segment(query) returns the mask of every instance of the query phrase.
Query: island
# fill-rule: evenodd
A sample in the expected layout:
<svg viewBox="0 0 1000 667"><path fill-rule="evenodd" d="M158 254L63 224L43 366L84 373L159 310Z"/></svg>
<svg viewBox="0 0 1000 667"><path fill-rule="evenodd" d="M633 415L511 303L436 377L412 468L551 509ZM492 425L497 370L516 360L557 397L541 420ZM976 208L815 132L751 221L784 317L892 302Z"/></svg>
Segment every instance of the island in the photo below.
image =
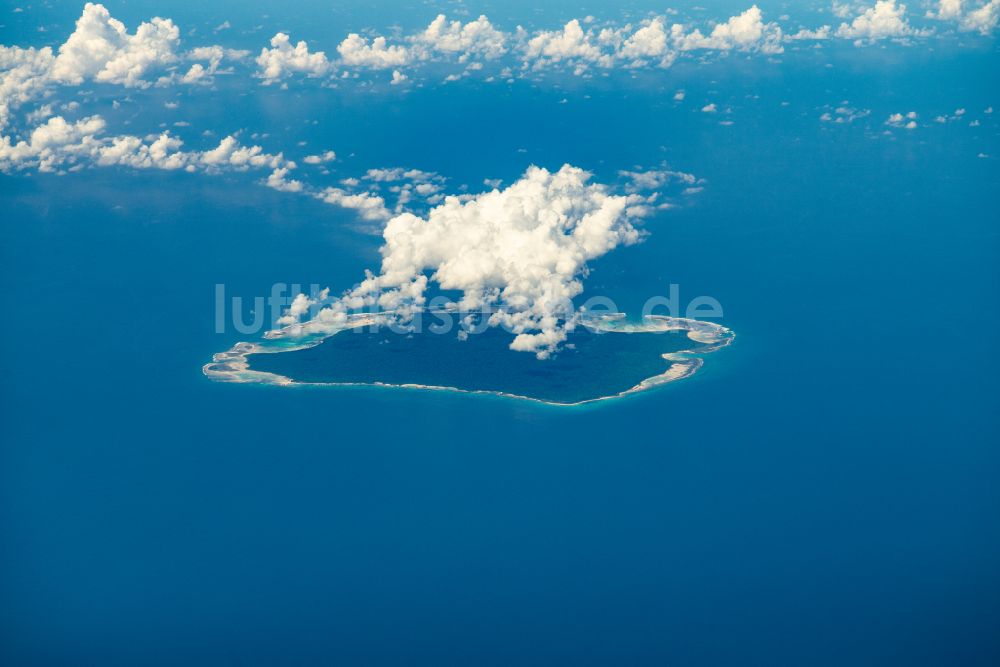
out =
<svg viewBox="0 0 1000 667"><path fill-rule="evenodd" d="M574 406L626 396L689 377L703 366L702 356L731 344L736 337L730 329L708 321L652 315L636 323L619 314L583 318L557 355L541 360L529 353L512 351L508 346L513 335L500 328L488 327L470 333L460 328L443 333L427 327L416 332L390 325L387 314L353 314L343 327L331 333L296 335L294 326L270 332L258 343L240 342L227 351L214 354L213 361L202 368L205 375L214 381L279 385L358 386L362 385L489 394L562 406Z"/></svg>

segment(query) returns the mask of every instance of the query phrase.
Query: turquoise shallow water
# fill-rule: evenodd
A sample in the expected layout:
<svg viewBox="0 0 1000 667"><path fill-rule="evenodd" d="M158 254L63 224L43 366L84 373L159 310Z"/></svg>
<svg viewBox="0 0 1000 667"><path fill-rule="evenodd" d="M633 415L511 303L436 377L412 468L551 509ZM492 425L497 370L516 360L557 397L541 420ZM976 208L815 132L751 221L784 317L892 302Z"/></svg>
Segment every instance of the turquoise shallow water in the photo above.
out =
<svg viewBox="0 0 1000 667"><path fill-rule="evenodd" d="M348 165L403 164L439 170L458 184L518 175L530 161L554 167L568 160L612 181L618 169L665 159L708 180L700 196L651 220L647 240L597 261L586 285L630 313L677 282L684 298L707 293L721 301L737 344L711 355L697 376L624 400L567 409L494 397L372 388L263 387L209 382L200 371L211 355L246 337L236 332L215 333L215 284L244 297L267 295L274 281L347 287L378 262L378 238L359 233L356 219L319 202L255 187L250 177L93 170L75 174L0 176L0 307L5 314L0 344L0 662L13 665L260 664L996 665L1000 619L1000 453L998 331L1000 244L995 218L998 171L996 126L949 125L885 138L880 118L913 107L922 114L996 106L996 50L854 50L846 44L830 68L786 56L781 64L736 59L700 69L677 66L664 81L625 78L608 85L420 90L381 105L306 85L290 94L255 88L239 106L187 99L181 109L221 129L267 125L275 145L332 146ZM870 127L822 125L819 106L847 100L875 110ZM734 106L731 128L670 100L681 86L691 99L718 99ZM158 110L164 91L131 92ZM134 123L151 132L161 120L152 110Z"/></svg>

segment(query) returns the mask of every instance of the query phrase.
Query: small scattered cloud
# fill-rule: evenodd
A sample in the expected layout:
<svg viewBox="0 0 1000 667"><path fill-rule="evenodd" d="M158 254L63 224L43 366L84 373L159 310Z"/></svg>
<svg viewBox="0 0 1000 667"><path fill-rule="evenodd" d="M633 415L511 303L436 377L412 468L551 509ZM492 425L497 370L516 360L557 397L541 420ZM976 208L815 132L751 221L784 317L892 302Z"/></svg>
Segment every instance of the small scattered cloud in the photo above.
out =
<svg viewBox="0 0 1000 667"><path fill-rule="evenodd" d="M336 155L334 151L330 150L321 154L309 155L302 159L305 164L316 165L331 162L336 159Z"/></svg>
<svg viewBox="0 0 1000 667"><path fill-rule="evenodd" d="M287 192L301 192L303 189L303 184L297 180L287 178L289 171L289 167L280 167L273 170L266 180L266 185L277 190Z"/></svg>
<svg viewBox="0 0 1000 667"><path fill-rule="evenodd" d="M916 120L918 118L918 114L914 111L910 111L905 113L892 113L885 122L885 125L892 127L910 130L916 129L918 126Z"/></svg>
<svg viewBox="0 0 1000 667"><path fill-rule="evenodd" d="M851 106L845 101L834 108L824 112L820 117L821 121L827 123L844 124L848 124L871 115L870 109L861 109Z"/></svg>
<svg viewBox="0 0 1000 667"><path fill-rule="evenodd" d="M387 209L383 198L368 192L352 193L341 188L329 187L320 192L318 197L326 203L356 211L361 218L368 221L383 221L391 218L391 212Z"/></svg>

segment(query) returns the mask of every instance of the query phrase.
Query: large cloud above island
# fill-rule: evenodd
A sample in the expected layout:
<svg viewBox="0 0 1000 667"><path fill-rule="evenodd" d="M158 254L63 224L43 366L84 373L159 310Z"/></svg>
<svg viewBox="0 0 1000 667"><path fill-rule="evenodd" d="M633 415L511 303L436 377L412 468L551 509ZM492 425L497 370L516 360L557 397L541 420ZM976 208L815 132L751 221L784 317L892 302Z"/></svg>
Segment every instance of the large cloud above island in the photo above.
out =
<svg viewBox="0 0 1000 667"><path fill-rule="evenodd" d="M608 187L590 182L590 173L567 164L555 172L532 166L512 185L465 198L448 197L423 218L406 212L389 219L384 230L380 273L368 273L366 279L319 312L315 318L295 330L301 333L330 331L342 324L349 312L367 307L398 311L403 317L424 307L429 286L462 293L455 305L459 310L491 310L490 325L502 325L515 333L511 349L533 352L544 359L560 346L575 323L571 300L582 292L588 262L622 245L637 243L641 233L632 223L650 211L648 196L613 194ZM303 297L282 323L294 324L309 304Z"/></svg>

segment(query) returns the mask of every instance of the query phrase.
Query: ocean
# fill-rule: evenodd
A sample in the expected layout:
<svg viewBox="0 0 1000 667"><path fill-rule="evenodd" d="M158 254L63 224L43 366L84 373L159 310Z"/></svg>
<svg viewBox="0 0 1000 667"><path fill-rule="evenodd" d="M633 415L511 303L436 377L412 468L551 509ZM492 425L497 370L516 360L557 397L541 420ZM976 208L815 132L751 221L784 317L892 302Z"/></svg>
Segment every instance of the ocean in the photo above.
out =
<svg viewBox="0 0 1000 667"><path fill-rule="evenodd" d="M306 81L293 91L253 87L238 107L191 99L180 109L229 130L268 126L272 146L335 147L346 166L400 165L434 170L475 192L484 178L515 179L529 164L582 166L606 183L621 169L667 163L704 179L703 188L647 222L648 238L595 261L586 288L632 313L676 283L684 301L703 294L717 298L737 339L690 378L619 400L568 408L499 397L373 387L279 387L213 383L200 370L214 354L249 336L215 329L215 285L250 301L279 282L347 288L378 262L379 238L349 211L254 185L254 175L207 175L94 168L79 173L0 176L0 251L4 321L0 343L0 656L6 665L351 664L988 665L1000 655L999 356L1000 237L996 227L997 159L997 128L994 120L883 134L882 117L913 107L925 118L963 106L978 113L996 101L996 51L939 49L860 54L844 44L825 70L806 54L777 63L739 58L583 82L425 88L385 100L333 92ZM820 122L821 107L845 102L874 109L871 119L837 125ZM709 99L732 108L730 127L697 109ZM151 104L172 93L152 88L132 95ZM156 127L158 111L134 121Z"/></svg>

